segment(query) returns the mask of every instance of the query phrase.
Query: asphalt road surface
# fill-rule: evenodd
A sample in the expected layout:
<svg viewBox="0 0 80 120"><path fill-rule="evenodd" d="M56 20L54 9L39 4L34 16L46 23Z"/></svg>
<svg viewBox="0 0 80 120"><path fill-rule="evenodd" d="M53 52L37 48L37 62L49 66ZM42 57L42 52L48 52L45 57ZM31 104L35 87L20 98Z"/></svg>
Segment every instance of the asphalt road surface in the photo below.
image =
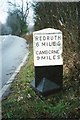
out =
<svg viewBox="0 0 80 120"><path fill-rule="evenodd" d="M18 67L22 61L25 56L28 51L29 53L28 49L28 46L26 42L27 41L22 38L17 36L7 35L5 36L0 36L0 88L2 88L7 82Z"/></svg>

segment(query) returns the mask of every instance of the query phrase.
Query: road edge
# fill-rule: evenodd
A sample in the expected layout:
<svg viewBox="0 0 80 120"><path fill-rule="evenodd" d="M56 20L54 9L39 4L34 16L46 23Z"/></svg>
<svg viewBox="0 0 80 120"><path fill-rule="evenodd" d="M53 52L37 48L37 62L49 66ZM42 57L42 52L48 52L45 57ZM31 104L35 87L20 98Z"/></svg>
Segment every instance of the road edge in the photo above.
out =
<svg viewBox="0 0 80 120"><path fill-rule="evenodd" d="M10 78L4 86L0 91L0 101L3 100L4 97L7 96L8 93L4 93L7 91L9 91L9 89L11 85L11 84L15 79L16 76L19 72L21 68L25 63L30 53L29 50L28 52L23 59L21 63L17 68Z"/></svg>

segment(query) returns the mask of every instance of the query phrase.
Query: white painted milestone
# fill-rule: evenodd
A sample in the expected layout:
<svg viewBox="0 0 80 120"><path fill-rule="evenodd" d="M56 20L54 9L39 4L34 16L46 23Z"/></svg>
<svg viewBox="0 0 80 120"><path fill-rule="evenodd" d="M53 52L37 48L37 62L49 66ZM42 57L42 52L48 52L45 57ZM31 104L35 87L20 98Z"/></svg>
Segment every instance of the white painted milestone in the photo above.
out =
<svg viewBox="0 0 80 120"><path fill-rule="evenodd" d="M63 46L62 33L60 30L50 28L46 28L48 29L45 29L33 32L33 41L34 57L34 66L43 66L58 65L63 65L62 50L63 50L62 47Z"/></svg>

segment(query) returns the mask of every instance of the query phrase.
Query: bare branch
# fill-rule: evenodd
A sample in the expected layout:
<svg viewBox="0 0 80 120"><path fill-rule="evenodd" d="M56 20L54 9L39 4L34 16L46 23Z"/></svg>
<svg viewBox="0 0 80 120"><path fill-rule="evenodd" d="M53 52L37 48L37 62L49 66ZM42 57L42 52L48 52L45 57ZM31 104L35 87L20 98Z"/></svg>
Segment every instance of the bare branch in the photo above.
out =
<svg viewBox="0 0 80 120"><path fill-rule="evenodd" d="M14 6L16 9L16 7L18 8L22 7L18 4L16 5L15 3L9 2L8 1L9 6Z"/></svg>

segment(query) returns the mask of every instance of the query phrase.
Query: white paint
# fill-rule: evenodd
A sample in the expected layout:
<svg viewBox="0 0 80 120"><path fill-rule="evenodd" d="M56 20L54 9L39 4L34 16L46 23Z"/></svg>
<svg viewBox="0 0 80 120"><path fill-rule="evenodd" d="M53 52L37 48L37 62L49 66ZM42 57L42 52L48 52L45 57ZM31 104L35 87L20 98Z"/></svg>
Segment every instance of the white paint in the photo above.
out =
<svg viewBox="0 0 80 120"><path fill-rule="evenodd" d="M14 73L7 82L5 86L4 84L4 86L0 91L0 100L2 100L2 97L7 90L8 90L11 85L11 84L15 78L17 74L17 72L18 74L21 68L25 63L28 57L29 53L29 51L25 56L22 62L18 67Z"/></svg>
<svg viewBox="0 0 80 120"><path fill-rule="evenodd" d="M33 41L34 57L34 66L43 66L58 65L63 65L62 52L62 43L63 45L62 36L62 32L60 30L49 28L41 30L34 32L33 33Z"/></svg>

